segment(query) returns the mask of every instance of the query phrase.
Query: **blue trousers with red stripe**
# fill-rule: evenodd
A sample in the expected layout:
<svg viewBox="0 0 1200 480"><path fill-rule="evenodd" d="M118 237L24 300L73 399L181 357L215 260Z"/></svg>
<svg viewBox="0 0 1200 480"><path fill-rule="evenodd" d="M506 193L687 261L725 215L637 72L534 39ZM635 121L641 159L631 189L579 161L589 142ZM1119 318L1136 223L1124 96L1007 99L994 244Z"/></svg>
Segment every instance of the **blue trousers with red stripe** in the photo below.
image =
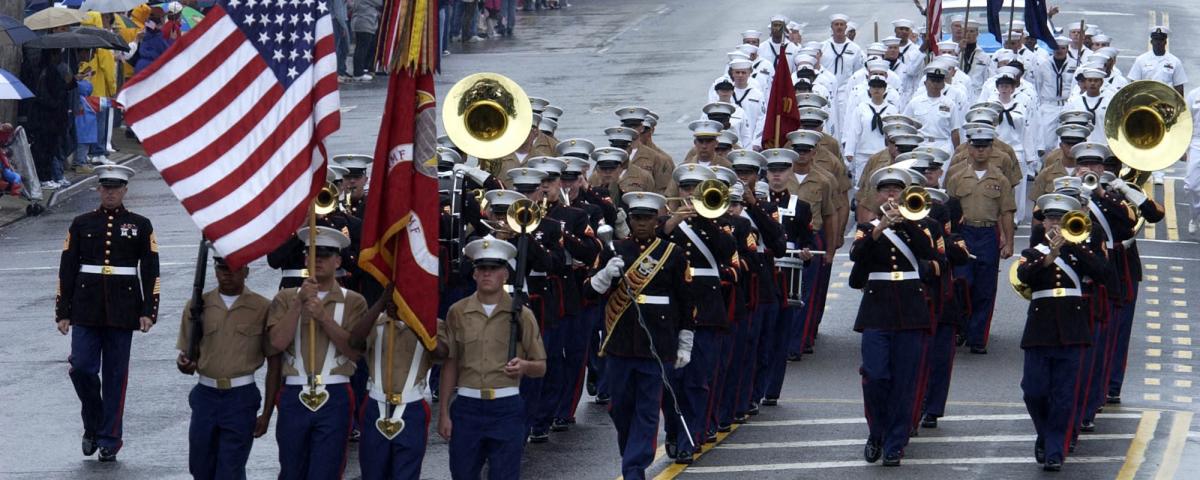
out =
<svg viewBox="0 0 1200 480"><path fill-rule="evenodd" d="M564 344L564 376L563 387L553 418L565 420L574 418L576 408L578 404L585 379L586 361L594 320L585 315L590 312L586 308L580 315L571 317L567 320Z"/></svg>
<svg viewBox="0 0 1200 480"><path fill-rule="evenodd" d="M571 323L576 323L578 318L574 316L562 316L554 327L547 326L542 329L543 344L547 354L545 375L541 379L541 394L533 411L533 417L531 421L531 431L536 432L546 432L559 409L559 403L564 396L565 386L569 372L565 364L565 346Z"/></svg>
<svg viewBox="0 0 1200 480"><path fill-rule="evenodd" d="M1024 372L1021 384L1027 409L1034 424L1039 440L1044 443L1047 461L1055 460L1062 461L1066 451L1066 444L1071 428L1078 419L1075 410L1076 399L1081 393L1077 382L1081 377L1081 362L1086 353L1082 346L1065 347L1034 347L1025 349Z"/></svg>
<svg viewBox="0 0 1200 480"><path fill-rule="evenodd" d="M778 303L760 303L754 313L752 322L756 324L758 332L755 373L748 397L744 400L742 412L750 410L750 402L758 403L766 394L776 372L774 362L777 351L787 352L784 348L777 348L778 336L777 331L782 309ZM783 366L786 367L786 353L783 354ZM782 376L784 372L778 372ZM786 345L786 341L781 342Z"/></svg>
<svg viewBox="0 0 1200 480"><path fill-rule="evenodd" d="M770 351L770 364L764 386L763 397L770 399L776 399L780 397L786 373L789 341L794 330L793 325L804 322L799 314L801 308L782 304L774 324L774 328L767 343L767 347ZM768 327L764 325L764 335L768 331Z"/></svg>
<svg viewBox="0 0 1200 480"><path fill-rule="evenodd" d="M884 454L901 452L908 442L911 430L919 365L927 334L922 330L879 330L869 329L862 332L861 346L862 364L860 368L866 417L869 429L869 439L881 442Z"/></svg>
<svg viewBox="0 0 1200 480"><path fill-rule="evenodd" d="M403 429L390 441L376 428L376 421L381 417L377 401L369 398L362 403L364 407L362 434L359 446L359 463L363 480L415 480L420 478L422 462L426 450L430 412L430 406L423 400L407 404L401 417L404 423Z"/></svg>
<svg viewBox="0 0 1200 480"><path fill-rule="evenodd" d="M747 312L748 314L739 319L732 333L733 337L733 350L724 389L724 397L720 405L720 414L718 418L718 427L730 426L734 417L744 413L747 409L746 402L751 393L755 375L757 370L757 348L760 332L760 325L755 322L755 312Z"/></svg>
<svg viewBox="0 0 1200 480"><path fill-rule="evenodd" d="M831 264L827 270L823 260L823 256L816 256L805 265L802 271L801 297L805 304L797 308L797 313L792 325L787 347L789 354L800 355L806 347L811 347L824 307L825 293L828 288L828 279L824 278L831 269ZM814 231L815 244L813 249L823 251L825 246L823 230Z"/></svg>
<svg viewBox="0 0 1200 480"><path fill-rule="evenodd" d="M70 365L69 375L81 404L81 412L84 428L84 435L96 439L100 447L116 451L122 447L122 423L132 334L132 330L77 325L72 327L71 352L68 361Z"/></svg>
<svg viewBox="0 0 1200 480"><path fill-rule="evenodd" d="M1132 326L1137 304L1139 286L1138 282L1132 282L1132 299L1122 305L1117 309L1114 319L1117 323L1115 333L1116 337L1112 369L1107 384L1107 394L1113 396L1120 396L1126 369Z"/></svg>
<svg viewBox="0 0 1200 480"><path fill-rule="evenodd" d="M484 462L488 464L488 480L504 480L520 478L520 468L526 436L525 425L525 406L520 396L512 396L494 400L484 400L457 396L450 407L452 434L449 443L449 456L451 475L454 480L479 480Z"/></svg>
<svg viewBox="0 0 1200 480"><path fill-rule="evenodd" d="M246 479L245 469L252 446L256 417L262 398L256 385L250 384L226 390L222 390L197 384L189 394L189 404L192 410L189 428L189 471L194 479Z"/></svg>
<svg viewBox="0 0 1200 480"><path fill-rule="evenodd" d="M976 256L968 265L959 268L957 277L965 278L970 287L971 311L966 334L968 346L986 348L989 335L998 281L999 265L999 227L974 227L963 225L960 230L970 252Z"/></svg>
<svg viewBox="0 0 1200 480"><path fill-rule="evenodd" d="M694 333L694 340L690 363L680 370L676 370L673 375L669 375L683 418L686 423L686 430L680 422L670 402L663 402L663 407L668 440L676 444L680 452L694 453L703 445L713 374L718 361L720 346L718 337L721 333L717 329L707 328L697 328ZM616 377L610 376L610 389L616 388L611 379ZM688 442L688 432L692 437L692 441Z"/></svg>
<svg viewBox="0 0 1200 480"><path fill-rule="evenodd" d="M921 414L936 417L943 417L947 400L956 349L956 337L957 329L954 325L944 324L939 324L929 346L927 353L927 380Z"/></svg>
<svg viewBox="0 0 1200 480"><path fill-rule="evenodd" d="M607 358L598 355L605 338L605 329L604 308L601 304L585 308L582 316L585 324L590 325L587 335L589 340L587 359L587 368L593 371L596 384L597 396L609 396L608 377L605 373L605 365Z"/></svg>
<svg viewBox="0 0 1200 480"><path fill-rule="evenodd" d="M637 480L645 479L645 470L652 464L657 446L659 410L663 394L662 370L655 360L608 355L605 372L612 386L609 413L617 432L618 447L622 459L621 468L624 479Z"/></svg>
<svg viewBox="0 0 1200 480"><path fill-rule="evenodd" d="M331 479L340 478L346 465L348 440L352 425L353 405L355 401L351 385L344 383L324 386L329 397L325 404L314 413L298 400L302 386L294 385L284 386L279 394L278 407L279 412L276 433L281 470L279 480L308 479Z"/></svg>

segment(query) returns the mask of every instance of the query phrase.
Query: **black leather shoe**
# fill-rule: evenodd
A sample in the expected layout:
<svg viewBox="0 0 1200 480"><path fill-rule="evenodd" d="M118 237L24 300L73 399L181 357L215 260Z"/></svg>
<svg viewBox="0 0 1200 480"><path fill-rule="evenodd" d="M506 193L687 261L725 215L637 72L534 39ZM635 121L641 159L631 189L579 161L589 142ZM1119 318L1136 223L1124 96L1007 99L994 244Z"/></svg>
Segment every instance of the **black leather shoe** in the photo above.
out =
<svg viewBox="0 0 1200 480"><path fill-rule="evenodd" d="M711 432L706 435L704 443L708 444L715 443L715 442L717 438L717 433L715 432Z"/></svg>
<svg viewBox="0 0 1200 480"><path fill-rule="evenodd" d="M561 432L568 431L570 426L566 420L560 419L554 419L551 424L550 429L551 432Z"/></svg>
<svg viewBox="0 0 1200 480"><path fill-rule="evenodd" d="M778 401L778 399L769 398L765 398L762 402L763 407L764 406L776 406Z"/></svg>
<svg viewBox="0 0 1200 480"><path fill-rule="evenodd" d="M869 463L874 463L879 460L882 454L881 446L879 442L874 440L869 439L864 446L864 459Z"/></svg>
<svg viewBox="0 0 1200 480"><path fill-rule="evenodd" d="M1071 439L1068 446L1068 453L1074 453L1078 442L1078 438L1077 437Z"/></svg>
<svg viewBox="0 0 1200 480"><path fill-rule="evenodd" d="M748 422L748 415L746 414L741 414L734 417L733 422L736 424L744 424Z"/></svg>
<svg viewBox="0 0 1200 480"><path fill-rule="evenodd" d="M664 446L664 451L667 457L674 459L678 454L677 444L671 442L667 442Z"/></svg>
<svg viewBox="0 0 1200 480"><path fill-rule="evenodd" d="M1083 420L1079 429L1083 432L1095 432L1095 424L1093 420Z"/></svg>
<svg viewBox="0 0 1200 480"><path fill-rule="evenodd" d="M689 465L693 463L693 453L685 451L680 451L675 457L675 463L683 465Z"/></svg>
<svg viewBox="0 0 1200 480"><path fill-rule="evenodd" d="M814 352L814 347L811 345L804 347L802 354L813 354Z"/></svg>
<svg viewBox="0 0 1200 480"><path fill-rule="evenodd" d="M729 433L731 430L731 425L724 425L718 427L717 432L722 433Z"/></svg>
<svg viewBox="0 0 1200 480"><path fill-rule="evenodd" d="M900 452L893 452L887 454L884 458L882 465L888 467L900 466L902 456Z"/></svg>
<svg viewBox="0 0 1200 480"><path fill-rule="evenodd" d="M348 439L352 443L356 443L360 441L361 437L361 432L357 429L352 429Z"/></svg>
<svg viewBox="0 0 1200 480"><path fill-rule="evenodd" d="M938 417L928 414L923 416L921 423L921 428L934 429L938 428Z"/></svg>
<svg viewBox="0 0 1200 480"><path fill-rule="evenodd" d="M535 431L530 434L528 439L530 443L539 444L548 442L549 436L548 432L543 431L541 432L537 432Z"/></svg>
<svg viewBox="0 0 1200 480"><path fill-rule="evenodd" d="M1111 395L1111 394L1107 396L1106 401L1107 404L1121 404L1121 399L1119 395Z"/></svg>
<svg viewBox="0 0 1200 480"><path fill-rule="evenodd" d="M90 456L94 454L98 448L98 445L95 438L92 436L86 434L82 436L81 445L82 452L84 456Z"/></svg>
<svg viewBox="0 0 1200 480"><path fill-rule="evenodd" d="M602 394L595 397L594 403L598 405L606 405L610 402L610 398L607 394Z"/></svg>
<svg viewBox="0 0 1200 480"><path fill-rule="evenodd" d="M1045 452L1044 439L1038 438L1035 442L1035 453L1034 451L1035 460L1040 464L1045 463Z"/></svg>
<svg viewBox="0 0 1200 480"><path fill-rule="evenodd" d="M588 395L593 396L597 396L597 387L595 383L590 381L585 384L585 387Z"/></svg>
<svg viewBox="0 0 1200 480"><path fill-rule="evenodd" d="M970 353L975 354L986 354L988 353L986 347L979 347L974 346L970 347Z"/></svg>
<svg viewBox="0 0 1200 480"><path fill-rule="evenodd" d="M965 345L966 341L966 336L961 334L957 334L956 337L956 346L960 347Z"/></svg>
<svg viewBox="0 0 1200 480"><path fill-rule="evenodd" d="M116 461L117 452L104 447L99 448L99 462L112 462Z"/></svg>
<svg viewBox="0 0 1200 480"><path fill-rule="evenodd" d="M746 414L749 416L755 416L759 414L759 404L756 402L751 402L751 408L747 410Z"/></svg>
<svg viewBox="0 0 1200 480"><path fill-rule="evenodd" d="M789 362L797 362L801 361L801 356L802 355L793 353L788 355L787 360Z"/></svg>
<svg viewBox="0 0 1200 480"><path fill-rule="evenodd" d="M1062 460L1049 460L1044 463L1043 470L1045 471L1052 472L1056 472L1061 471L1062 467Z"/></svg>

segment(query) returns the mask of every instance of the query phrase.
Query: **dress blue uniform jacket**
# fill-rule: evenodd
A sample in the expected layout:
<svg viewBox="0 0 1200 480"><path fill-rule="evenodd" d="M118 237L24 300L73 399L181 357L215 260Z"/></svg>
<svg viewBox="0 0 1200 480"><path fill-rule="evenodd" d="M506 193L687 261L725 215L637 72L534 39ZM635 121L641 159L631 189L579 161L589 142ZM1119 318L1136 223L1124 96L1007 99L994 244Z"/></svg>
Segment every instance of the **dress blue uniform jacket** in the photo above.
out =
<svg viewBox="0 0 1200 480"><path fill-rule="evenodd" d="M129 211L122 206L112 210L99 209L77 216L71 224L61 257L59 276L59 289L56 301L56 319L70 319L73 325L135 329L140 328L139 317L157 318L160 285L158 248L151 222L147 218ZM138 275L106 275L98 273L80 273L81 265L124 267L138 268Z"/></svg>

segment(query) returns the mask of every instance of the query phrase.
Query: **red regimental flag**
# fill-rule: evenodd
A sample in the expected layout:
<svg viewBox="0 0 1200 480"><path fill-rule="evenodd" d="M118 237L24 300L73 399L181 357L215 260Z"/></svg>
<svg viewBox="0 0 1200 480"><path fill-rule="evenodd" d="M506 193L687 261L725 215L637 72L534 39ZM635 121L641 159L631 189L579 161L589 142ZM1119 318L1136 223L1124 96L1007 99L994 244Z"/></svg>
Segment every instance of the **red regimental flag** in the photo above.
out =
<svg viewBox="0 0 1200 480"><path fill-rule="evenodd" d="M775 66L775 74L772 81L762 138L762 149L783 147L787 141L787 134L800 128L800 121L796 101L795 87L791 83L791 69L788 63L788 57L785 52L787 45L785 41L776 59Z"/></svg>

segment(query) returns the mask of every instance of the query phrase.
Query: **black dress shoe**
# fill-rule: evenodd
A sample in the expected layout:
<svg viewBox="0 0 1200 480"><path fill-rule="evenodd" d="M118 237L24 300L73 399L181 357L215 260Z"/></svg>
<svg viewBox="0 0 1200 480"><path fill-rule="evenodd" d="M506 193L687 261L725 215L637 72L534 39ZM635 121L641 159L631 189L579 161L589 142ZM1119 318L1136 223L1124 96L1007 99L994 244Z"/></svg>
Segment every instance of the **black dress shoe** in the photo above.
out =
<svg viewBox="0 0 1200 480"><path fill-rule="evenodd" d="M664 446L664 451L667 457L674 459L678 454L677 444L671 442L667 442Z"/></svg>
<svg viewBox="0 0 1200 480"><path fill-rule="evenodd" d="M595 397L594 403L598 405L606 405L609 403L610 399L609 395L605 394L602 394Z"/></svg>
<svg viewBox="0 0 1200 480"><path fill-rule="evenodd" d="M681 450L675 457L675 464L688 465L692 464L694 460L692 452L684 451Z"/></svg>
<svg viewBox="0 0 1200 480"><path fill-rule="evenodd" d="M814 352L814 347L811 345L804 347L802 354L813 354Z"/></svg>
<svg viewBox="0 0 1200 480"><path fill-rule="evenodd" d="M737 424L744 424L748 422L748 415L746 414L740 414L742 415L735 416L733 422Z"/></svg>
<svg viewBox="0 0 1200 480"><path fill-rule="evenodd" d="M585 385L588 395L593 396L593 397L597 395L597 388L596 383L588 381Z"/></svg>
<svg viewBox="0 0 1200 480"><path fill-rule="evenodd" d="M881 446L879 441L868 439L864 447L864 459L869 463L874 463L879 460L882 454Z"/></svg>
<svg viewBox="0 0 1200 480"><path fill-rule="evenodd" d="M759 404L756 402L751 402L751 407L747 410L746 415L751 416L755 416L759 414Z"/></svg>
<svg viewBox="0 0 1200 480"><path fill-rule="evenodd" d="M765 398L762 402L763 407L764 406L776 406L778 401L778 399L769 398Z"/></svg>
<svg viewBox="0 0 1200 480"><path fill-rule="evenodd" d="M1070 440L1068 447L1068 453L1074 453L1078 442L1078 438L1076 437Z"/></svg>
<svg viewBox="0 0 1200 480"><path fill-rule="evenodd" d="M99 448L99 462L112 462L116 461L117 451L104 447Z"/></svg>
<svg viewBox="0 0 1200 480"><path fill-rule="evenodd" d="M1095 432L1095 424L1093 420L1085 420L1081 423L1080 430L1083 432Z"/></svg>
<svg viewBox="0 0 1200 480"><path fill-rule="evenodd" d="M956 346L961 346L965 345L966 341L966 336L961 334L956 334Z"/></svg>
<svg viewBox="0 0 1200 480"><path fill-rule="evenodd" d="M789 362L796 362L801 361L801 356L802 355L793 353L788 355L787 360Z"/></svg>
<svg viewBox="0 0 1200 480"><path fill-rule="evenodd" d="M921 423L921 428L934 429L938 428L938 417L928 414L923 416Z"/></svg>
<svg viewBox="0 0 1200 480"><path fill-rule="evenodd" d="M535 431L530 434L528 438L529 443L539 444L548 442L549 436L548 432L543 431L539 432Z"/></svg>
<svg viewBox="0 0 1200 480"><path fill-rule="evenodd" d="M353 429L350 434L348 440L352 443L356 443L360 441L361 437L361 432L357 429Z"/></svg>
<svg viewBox="0 0 1200 480"><path fill-rule="evenodd" d="M1045 463L1045 450L1044 441L1042 438L1038 438L1035 442L1035 453L1034 451L1035 460L1040 464Z"/></svg>
<svg viewBox="0 0 1200 480"><path fill-rule="evenodd" d="M887 454L884 458L882 465L888 467L900 466L902 456L900 452L893 452Z"/></svg>
<svg viewBox="0 0 1200 480"><path fill-rule="evenodd" d="M731 432L731 425L724 425L718 427L717 432L722 433L727 433Z"/></svg>
<svg viewBox="0 0 1200 480"><path fill-rule="evenodd" d="M550 429L551 432L563 432L569 430L569 424L566 420L560 419L554 419L551 424Z"/></svg>
<svg viewBox="0 0 1200 480"><path fill-rule="evenodd" d="M970 347L970 353L975 354L986 354L988 353L986 347L979 347L974 346Z"/></svg>
<svg viewBox="0 0 1200 480"><path fill-rule="evenodd" d="M82 438L81 445L82 452L84 456L90 456L95 453L98 448L98 445L94 436L84 434Z"/></svg>
<svg viewBox="0 0 1200 480"><path fill-rule="evenodd" d="M1119 404L1121 403L1121 399L1119 395L1111 395L1111 394L1107 396L1106 401L1107 404Z"/></svg>
<svg viewBox="0 0 1200 480"><path fill-rule="evenodd" d="M1062 467L1062 460L1049 460L1044 463L1043 470L1045 471L1052 472L1056 472L1061 471Z"/></svg>

